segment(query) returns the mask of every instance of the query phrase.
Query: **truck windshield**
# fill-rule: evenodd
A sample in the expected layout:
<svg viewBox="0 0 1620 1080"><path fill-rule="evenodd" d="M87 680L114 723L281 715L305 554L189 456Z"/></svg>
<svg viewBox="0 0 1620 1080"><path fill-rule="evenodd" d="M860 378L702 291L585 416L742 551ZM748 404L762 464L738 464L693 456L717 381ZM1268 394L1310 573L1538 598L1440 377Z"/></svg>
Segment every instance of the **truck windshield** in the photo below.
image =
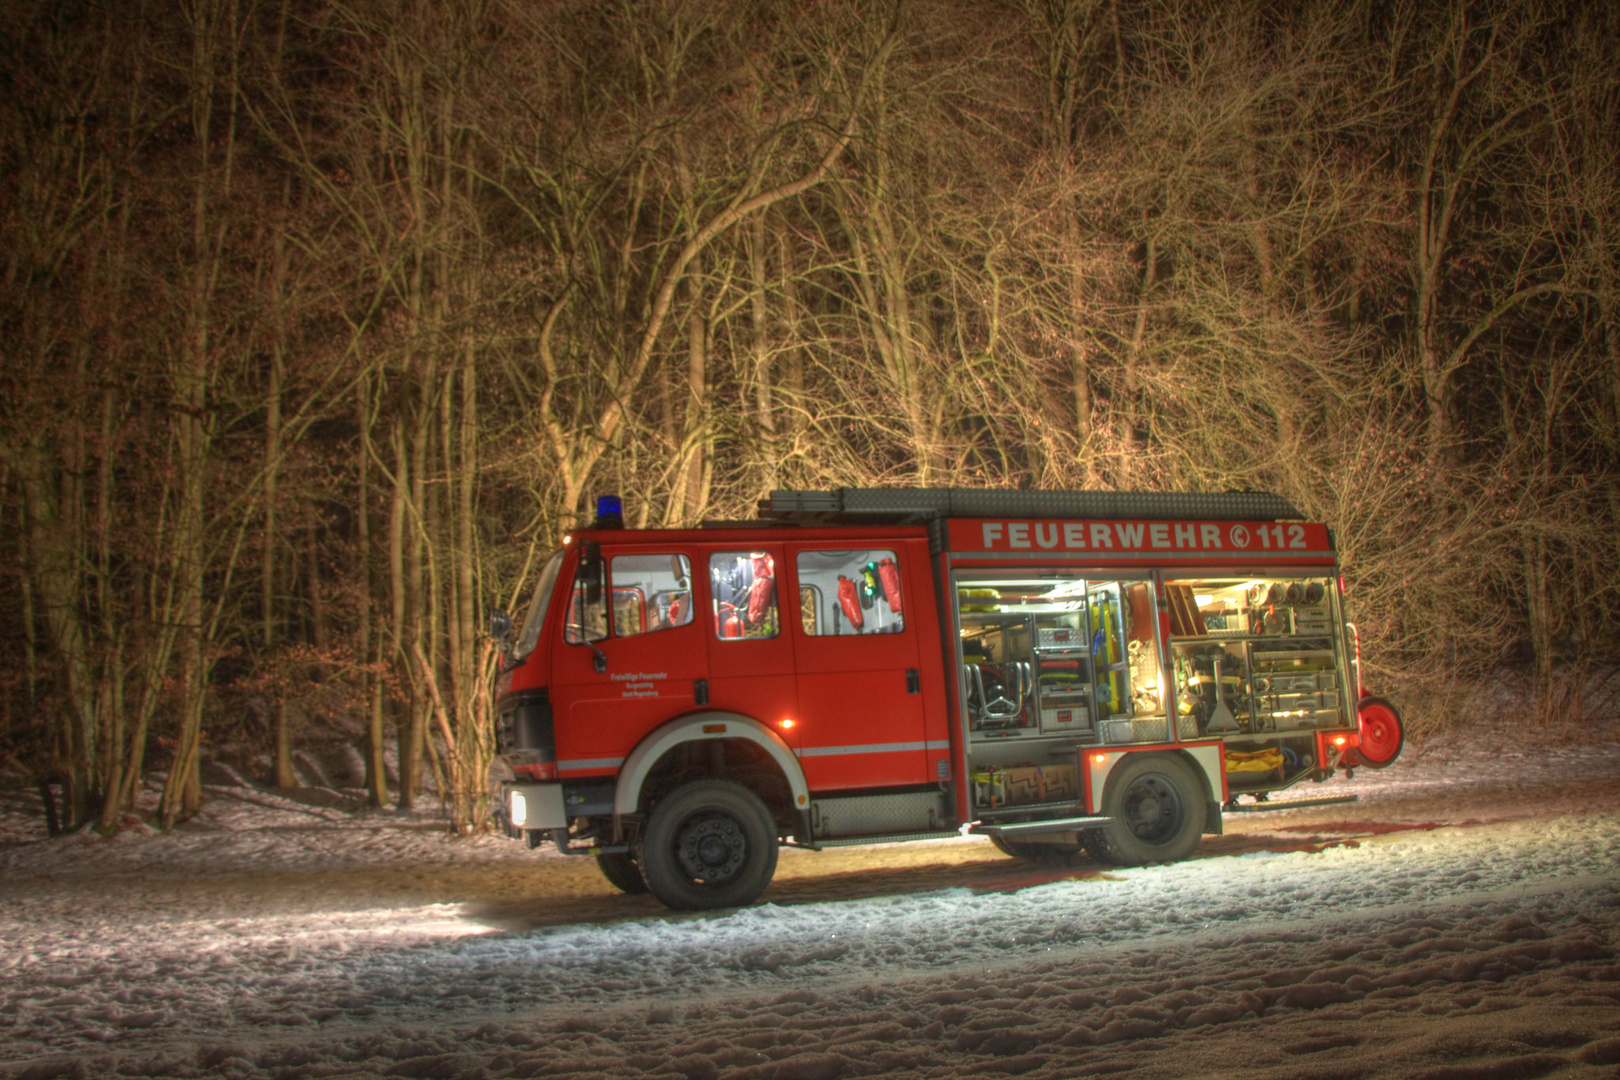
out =
<svg viewBox="0 0 1620 1080"><path fill-rule="evenodd" d="M521 659L528 656L537 644L544 619L563 559L564 551L558 550L549 559L542 570L531 600L519 638L513 652L514 658Z"/></svg>

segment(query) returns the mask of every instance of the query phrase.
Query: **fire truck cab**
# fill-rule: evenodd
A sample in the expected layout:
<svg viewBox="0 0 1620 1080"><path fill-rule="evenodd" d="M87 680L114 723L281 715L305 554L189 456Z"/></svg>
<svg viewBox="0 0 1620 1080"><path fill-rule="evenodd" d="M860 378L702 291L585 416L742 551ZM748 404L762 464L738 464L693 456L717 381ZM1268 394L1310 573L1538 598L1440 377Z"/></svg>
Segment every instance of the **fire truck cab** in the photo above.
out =
<svg viewBox="0 0 1620 1080"><path fill-rule="evenodd" d="M504 651L496 683L499 751L515 777L503 786L497 816L510 836L595 858L612 884L688 911L751 904L771 882L780 843L812 848L983 833L1010 855L1031 858L1083 850L1102 862L1131 865L1185 859L1228 813L1355 798L1271 801L1271 793L1358 766L1385 767L1401 752L1401 720L1390 703L1364 695L1330 530L1273 495L935 489L842 489L830 492L774 491L756 521L712 523L693 530L625 530L614 498L546 563L515 641L496 616Z"/></svg>

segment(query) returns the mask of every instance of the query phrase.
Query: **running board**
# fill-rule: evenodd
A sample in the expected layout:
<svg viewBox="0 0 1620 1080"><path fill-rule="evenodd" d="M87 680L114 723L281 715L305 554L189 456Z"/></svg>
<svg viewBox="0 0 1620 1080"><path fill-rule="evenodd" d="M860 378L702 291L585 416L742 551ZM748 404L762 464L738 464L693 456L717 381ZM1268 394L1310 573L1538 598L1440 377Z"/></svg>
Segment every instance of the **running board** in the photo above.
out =
<svg viewBox="0 0 1620 1080"><path fill-rule="evenodd" d="M788 842L785 846L800 847L811 850L818 850L823 848L905 842L934 839L960 838L961 833L956 829L942 831L882 835L874 836L861 836L817 839L811 844Z"/></svg>
<svg viewBox="0 0 1620 1080"><path fill-rule="evenodd" d="M1054 812L1059 813L1071 813L1080 808L1076 799L1046 803L1020 804L979 811L983 822L993 822L1001 818L1038 813Z"/></svg>
<svg viewBox="0 0 1620 1080"><path fill-rule="evenodd" d="M1355 802L1359 800L1358 794L1336 796L1322 796L1272 802L1270 801L1239 805L1234 803L1223 807L1223 813L1249 813Z"/></svg>
<svg viewBox="0 0 1620 1080"><path fill-rule="evenodd" d="M1111 822L1112 818L1091 816L1047 820L1018 822L1001 825L976 822L968 829L973 834L1014 836L1024 834L1073 831L1103 827Z"/></svg>

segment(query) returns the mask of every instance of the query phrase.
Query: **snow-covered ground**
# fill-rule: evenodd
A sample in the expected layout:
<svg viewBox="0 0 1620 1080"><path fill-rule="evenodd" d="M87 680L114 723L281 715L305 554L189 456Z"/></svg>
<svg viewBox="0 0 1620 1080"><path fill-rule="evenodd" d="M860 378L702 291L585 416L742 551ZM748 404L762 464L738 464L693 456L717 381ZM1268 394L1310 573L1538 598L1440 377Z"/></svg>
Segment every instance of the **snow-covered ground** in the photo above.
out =
<svg viewBox="0 0 1620 1080"><path fill-rule="evenodd" d="M1391 768L1307 792L1360 794L1358 804L1227 817L1227 835L1207 838L1195 861L1135 870L1019 864L977 839L811 853L787 850L764 904L714 916L671 915L648 898L617 895L589 861L528 852L503 838L449 839L427 814L358 816L245 788L217 787L204 815L168 836L134 828L107 842L88 835L0 846L0 1076L462 1077L599 1076L809 1080L846 1076L979 1076L1509 1077L1620 1076L1620 747L1610 730L1575 746L1495 754L1496 740L1432 741ZM0 834L21 841L35 825L13 813Z"/></svg>

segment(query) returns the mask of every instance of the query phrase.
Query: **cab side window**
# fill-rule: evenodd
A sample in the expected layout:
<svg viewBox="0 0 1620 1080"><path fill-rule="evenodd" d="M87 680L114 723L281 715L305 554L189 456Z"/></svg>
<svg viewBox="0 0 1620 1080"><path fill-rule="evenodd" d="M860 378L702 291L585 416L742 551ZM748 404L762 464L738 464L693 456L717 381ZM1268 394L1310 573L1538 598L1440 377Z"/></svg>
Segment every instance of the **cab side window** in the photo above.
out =
<svg viewBox="0 0 1620 1080"><path fill-rule="evenodd" d="M608 587L599 591L604 600L588 602L586 587L576 582L564 635L569 645L603 640L608 634L611 610L611 635L621 638L686 625L693 621L689 558L683 554L617 555L608 560Z"/></svg>
<svg viewBox="0 0 1620 1080"><path fill-rule="evenodd" d="M613 632L615 637L624 637L688 625L693 620L689 558L683 554L618 555L611 559L610 579L613 608Z"/></svg>
<svg viewBox="0 0 1620 1080"><path fill-rule="evenodd" d="M779 634L779 622L774 560L767 551L718 552L710 558L711 589L715 635L725 641L772 638Z"/></svg>
<svg viewBox="0 0 1620 1080"><path fill-rule="evenodd" d="M904 604L902 584L896 554L887 548L826 551L800 551L796 559L805 634L813 636L848 636L878 633L898 633L904 629Z"/></svg>

